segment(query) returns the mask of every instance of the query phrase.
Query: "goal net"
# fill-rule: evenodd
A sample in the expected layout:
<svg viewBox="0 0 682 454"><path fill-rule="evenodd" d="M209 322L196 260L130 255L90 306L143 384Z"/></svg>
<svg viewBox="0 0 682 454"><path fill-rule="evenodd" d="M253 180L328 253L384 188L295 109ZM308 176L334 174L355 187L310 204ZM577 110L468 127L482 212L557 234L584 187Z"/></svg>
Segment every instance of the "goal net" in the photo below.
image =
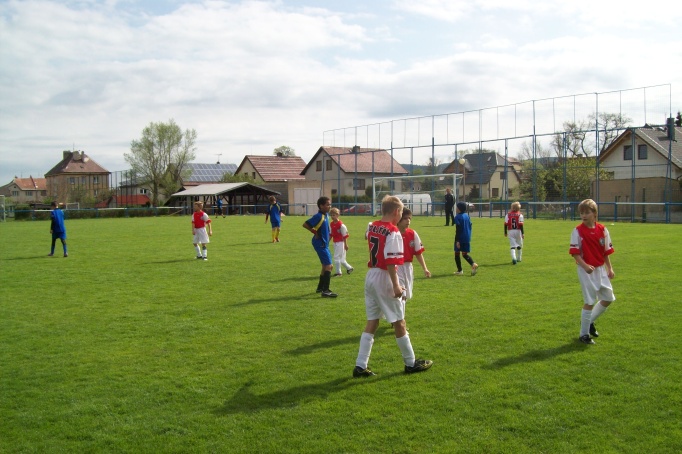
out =
<svg viewBox="0 0 682 454"><path fill-rule="evenodd" d="M65 208L68 210L79 210L79 202L69 202L71 203L66 203L66 204Z"/></svg>
<svg viewBox="0 0 682 454"><path fill-rule="evenodd" d="M433 175L423 175L384 177L373 178L373 212L379 215L381 208L381 201L387 194L399 197L405 206L411 210L414 215L437 215L444 214L444 206L446 190L449 187L456 202L458 198L458 191L462 176L461 174L437 174Z"/></svg>

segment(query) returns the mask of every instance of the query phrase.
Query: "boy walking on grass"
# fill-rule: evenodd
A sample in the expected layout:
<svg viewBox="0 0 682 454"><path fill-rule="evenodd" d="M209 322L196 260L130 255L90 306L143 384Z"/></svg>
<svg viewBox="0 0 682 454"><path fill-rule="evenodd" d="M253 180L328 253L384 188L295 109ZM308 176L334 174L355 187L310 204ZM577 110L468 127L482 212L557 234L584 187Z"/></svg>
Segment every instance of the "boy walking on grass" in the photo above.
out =
<svg viewBox="0 0 682 454"><path fill-rule="evenodd" d="M331 235L334 245L334 254L333 259L337 273L333 276L338 277L342 276L341 265L345 268L348 274L350 274L355 270L346 260L346 256L348 248L347 239L349 236L347 228L340 219L340 211L336 208L331 208L330 213L332 220L330 224Z"/></svg>
<svg viewBox="0 0 682 454"><path fill-rule="evenodd" d="M332 266L332 260L329 248L330 230L328 215L331 208L331 198L323 196L317 200L318 213L303 223L303 227L313 234L312 243L313 247L319 258L322 266L320 277L316 291L324 298L336 298L338 295L330 290L330 285Z"/></svg>
<svg viewBox="0 0 682 454"><path fill-rule="evenodd" d="M579 340L585 344L594 344L592 337L600 336L594 324L595 321L615 299L611 282L615 275L609 256L614 252L609 233L605 226L597 222L598 205L591 199L585 199L579 205L577 209L583 222L572 231L569 253L575 260L584 303L581 315L581 326Z"/></svg>
<svg viewBox="0 0 682 454"><path fill-rule="evenodd" d="M57 239L60 239L63 249L63 256L68 257L66 241L66 231L64 221L64 215L57 202L53 201L51 205L52 210L50 215L51 219L51 223L50 232L52 236L51 247L51 252L47 256L53 256Z"/></svg>
<svg viewBox="0 0 682 454"><path fill-rule="evenodd" d="M192 225L193 243L197 254L196 258L199 259L207 260L207 245L209 242L209 236L212 236L212 232L211 221L208 215L203 210L203 203L198 201L194 203L194 212L192 216Z"/></svg>
<svg viewBox="0 0 682 454"><path fill-rule="evenodd" d="M467 213L467 204L464 202L457 202L456 207L457 214L455 217L455 225L456 229L454 249L455 259L457 270L454 274L458 276L463 274L460 254L471 266L471 276L475 276L477 272L478 264L476 264L470 256L470 248L472 225L470 218Z"/></svg>
<svg viewBox="0 0 682 454"><path fill-rule="evenodd" d="M399 280L405 286L405 299L407 303L412 297L412 292L414 279L413 260L416 257L424 273L425 277L430 278L431 274L426 265L423 253L425 249L417 232L410 228L412 213L410 209L404 207L401 219L398 223L398 227L400 231L403 241L403 264L398 266L397 269Z"/></svg>
<svg viewBox="0 0 682 454"><path fill-rule="evenodd" d="M369 359L374 341L374 335L379 325L379 320L383 313L394 328L396 341L403 357L405 373L414 373L428 370L432 365L432 360L416 359L410 339L405 327L405 310L404 289L399 282L396 267L403 263L403 240L397 225L402 216L403 205L399 198L387 195L382 201L382 217L380 221L375 221L369 225L367 234L370 258L368 264L369 269L365 281L365 301L367 321L365 329L361 336L356 365L353 371L353 377L367 377L375 375L368 367Z"/></svg>
<svg viewBox="0 0 682 454"><path fill-rule="evenodd" d="M281 228L281 216L283 215L283 211L280 204L276 200L275 196L269 196L269 200L270 204L266 213L265 220L266 224L269 218L271 222L272 232L272 243L279 242L279 235Z"/></svg>
<svg viewBox="0 0 682 454"><path fill-rule="evenodd" d="M524 218L520 211L521 207L521 203L517 201L512 203L510 212L505 216L504 227L504 234L509 240L512 260L512 264L515 265L522 260L522 250L524 235Z"/></svg>

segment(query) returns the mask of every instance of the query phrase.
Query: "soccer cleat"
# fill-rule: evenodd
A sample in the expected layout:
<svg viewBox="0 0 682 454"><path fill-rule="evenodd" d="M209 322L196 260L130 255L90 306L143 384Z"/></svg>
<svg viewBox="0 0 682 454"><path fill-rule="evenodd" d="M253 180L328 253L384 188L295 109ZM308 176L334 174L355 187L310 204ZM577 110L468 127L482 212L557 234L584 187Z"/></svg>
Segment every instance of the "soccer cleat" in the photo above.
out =
<svg viewBox="0 0 682 454"><path fill-rule="evenodd" d="M512 262L513 265L516 265L517 264L517 260L513 259Z"/></svg>
<svg viewBox="0 0 682 454"><path fill-rule="evenodd" d="M279 238L276 238L275 240L278 244L280 242Z"/></svg>
<svg viewBox="0 0 682 454"><path fill-rule="evenodd" d="M463 275L463 271L457 271L453 273L454 275L459 276Z"/></svg>
<svg viewBox="0 0 682 454"><path fill-rule="evenodd" d="M579 341L585 344L595 344L595 342L591 339L589 335L585 334L587 335L580 336Z"/></svg>
<svg viewBox="0 0 682 454"><path fill-rule="evenodd" d="M355 269L351 267L351 269L350 267L347 271L347 274L351 274L354 270Z"/></svg>
<svg viewBox="0 0 682 454"><path fill-rule="evenodd" d="M405 365L405 373L409 374L424 371L428 369L432 366L433 362L430 360L416 359L413 366L409 366Z"/></svg>
<svg viewBox="0 0 682 454"><path fill-rule="evenodd" d="M363 368L359 366L356 366L353 371L353 377L355 378L364 377L375 376L376 374L371 371L371 370L367 368Z"/></svg>
<svg viewBox="0 0 682 454"><path fill-rule="evenodd" d="M471 276L475 276L477 272L478 266L475 262L473 266L472 265Z"/></svg>
<svg viewBox="0 0 682 454"><path fill-rule="evenodd" d="M589 333L591 337L599 337L599 334L594 324L595 323L591 323L589 329Z"/></svg>
<svg viewBox="0 0 682 454"><path fill-rule="evenodd" d="M207 257L203 257L201 258L205 261L207 261Z"/></svg>
<svg viewBox="0 0 682 454"><path fill-rule="evenodd" d="M68 257L68 253L65 253L63 257L66 258Z"/></svg>
<svg viewBox="0 0 682 454"><path fill-rule="evenodd" d="M325 290L321 292L321 296L324 298L336 298L338 295L329 290Z"/></svg>
<svg viewBox="0 0 682 454"><path fill-rule="evenodd" d="M50 257L55 256L53 255L55 254L51 253L46 256Z"/></svg>
<svg viewBox="0 0 682 454"><path fill-rule="evenodd" d="M199 255L195 258L199 260L203 259L204 258L200 255Z"/></svg>
<svg viewBox="0 0 682 454"><path fill-rule="evenodd" d="M338 273L336 274L335 274L331 277L341 277L342 275L342 273Z"/></svg>

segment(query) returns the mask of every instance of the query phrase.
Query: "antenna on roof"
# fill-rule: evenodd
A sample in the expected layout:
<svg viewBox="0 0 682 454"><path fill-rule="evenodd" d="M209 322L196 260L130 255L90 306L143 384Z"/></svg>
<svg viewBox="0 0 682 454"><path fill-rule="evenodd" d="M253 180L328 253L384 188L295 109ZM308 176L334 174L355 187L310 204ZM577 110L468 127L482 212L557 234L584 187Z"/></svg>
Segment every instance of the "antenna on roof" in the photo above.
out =
<svg viewBox="0 0 682 454"><path fill-rule="evenodd" d="M215 155L218 156L217 163L218 164L220 164L220 156L222 156L222 153L217 154Z"/></svg>

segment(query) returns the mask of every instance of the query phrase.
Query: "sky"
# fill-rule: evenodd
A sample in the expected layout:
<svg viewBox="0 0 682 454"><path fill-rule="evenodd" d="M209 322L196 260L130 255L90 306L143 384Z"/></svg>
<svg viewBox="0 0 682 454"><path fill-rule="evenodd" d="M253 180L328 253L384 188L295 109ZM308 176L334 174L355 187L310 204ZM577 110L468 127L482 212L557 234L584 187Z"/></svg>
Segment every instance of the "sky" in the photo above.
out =
<svg viewBox="0 0 682 454"><path fill-rule="evenodd" d="M649 123L663 123L666 112L682 110L682 10L677 1L662 0L649 5L629 0L513 0L373 0L185 1L100 0L26 1L0 0L0 186L17 177L41 177L62 159L63 150L80 150L111 172L128 168L123 156L149 123L173 120L182 128L197 131L196 162L240 163L246 154L267 155L282 144L291 147L307 162L321 145L330 145L328 130L366 125L406 118L461 112L570 95L664 86L648 92ZM427 155L419 155L414 164L426 164Z"/></svg>

